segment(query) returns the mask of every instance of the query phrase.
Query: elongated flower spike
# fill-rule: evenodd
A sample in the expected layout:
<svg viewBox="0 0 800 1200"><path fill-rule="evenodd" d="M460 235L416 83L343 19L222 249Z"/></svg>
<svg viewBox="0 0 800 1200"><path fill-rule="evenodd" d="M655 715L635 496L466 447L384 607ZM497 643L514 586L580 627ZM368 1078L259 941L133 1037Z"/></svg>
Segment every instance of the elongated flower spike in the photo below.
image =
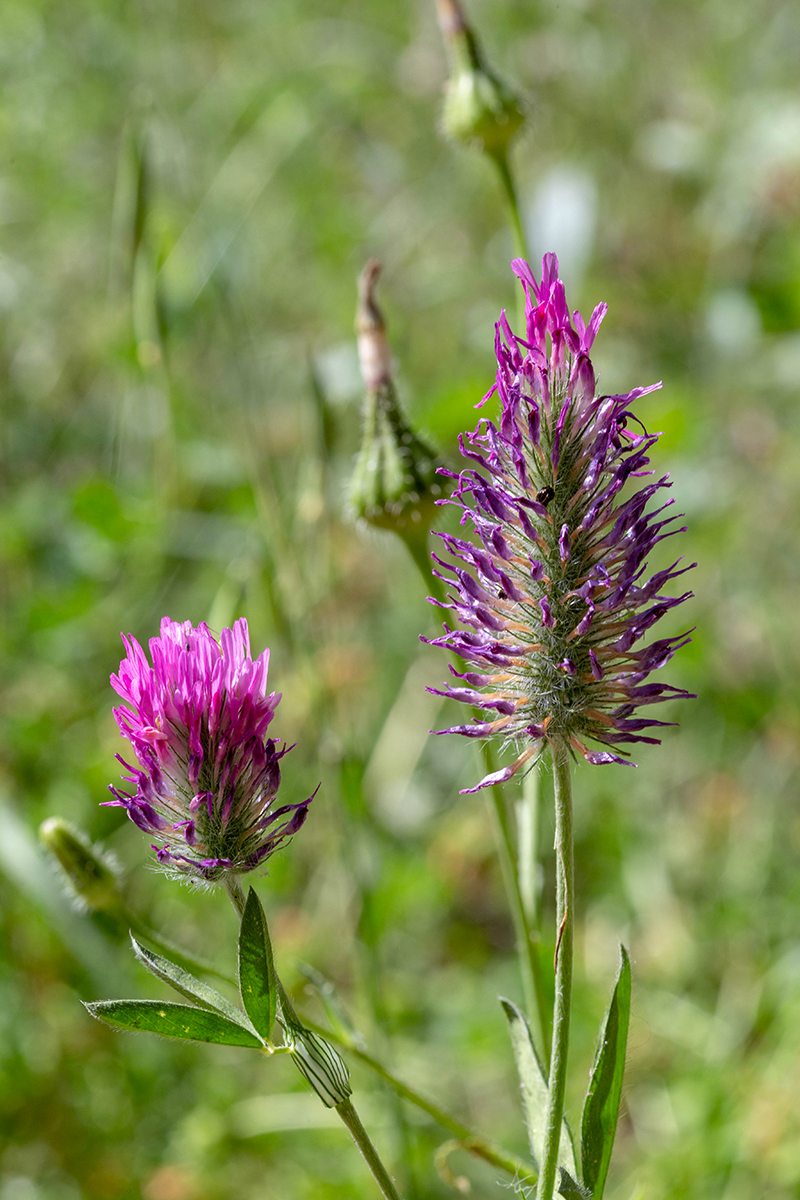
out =
<svg viewBox="0 0 800 1200"><path fill-rule="evenodd" d="M139 768L116 756L130 774L122 778L135 789L131 793L110 786L115 799L106 803L124 807L136 826L155 837L156 858L168 871L210 883L257 868L303 825L312 797L297 804L275 806L280 780L280 762L288 749L265 735L281 697L266 691L269 649L252 661L247 622L241 618L217 640L203 622L198 627L162 618L160 636L149 641L152 666L135 638L122 636L127 653L110 684L126 703L113 711L122 735L131 742Z"/></svg>
<svg viewBox="0 0 800 1200"><path fill-rule="evenodd" d="M541 282L522 258L511 263L526 293L526 337L513 334L504 312L496 326L497 379L477 408L497 393L501 408L499 426L483 417L474 432L460 439L461 452L470 465L459 473L450 499L477 536L476 544L447 533L437 533L453 563L433 556L442 569L433 571L451 590L445 601L430 601L451 611L466 629L449 628L430 644L448 648L468 664L464 674L449 668L460 683L429 690L487 711L487 717L437 732L500 739L517 747L517 757L509 766L484 778L473 790L511 778L551 743L565 745L592 764L627 763L623 744L660 741L651 731L667 723L636 715L636 710L669 698L691 698L685 690L646 679L690 639L687 633L638 646L660 618L692 595L664 595L667 585L690 569L679 560L647 577L647 556L660 541L686 529L673 526L679 517L666 514L672 499L650 508L650 501L672 486L666 474L621 497L626 482L653 475L648 454L660 435L647 433L629 408L661 383L616 395L598 395L590 353L607 305L596 306L587 326L577 311L570 316L555 254L543 258ZM585 742L601 743L602 749L590 749Z"/></svg>

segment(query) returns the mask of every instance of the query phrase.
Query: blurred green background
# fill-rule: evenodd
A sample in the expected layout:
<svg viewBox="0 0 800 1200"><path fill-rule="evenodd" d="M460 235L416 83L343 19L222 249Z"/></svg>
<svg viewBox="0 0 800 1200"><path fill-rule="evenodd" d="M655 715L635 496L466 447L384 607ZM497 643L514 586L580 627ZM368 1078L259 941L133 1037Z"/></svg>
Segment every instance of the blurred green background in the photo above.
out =
<svg viewBox="0 0 800 1200"><path fill-rule="evenodd" d="M118 810L97 807L118 772L109 675L120 659L120 629L148 639L163 614L220 627L246 614L255 647L272 646L271 685L285 694L275 728L297 747L285 764L282 796L295 801L323 782L306 828L260 883L283 975L307 1013L320 1013L298 967L307 960L331 978L368 1040L404 1076L521 1154L526 1142L499 993L521 997L510 929L483 796L459 797L481 770L469 744L425 735L448 715L423 688L446 674L445 658L417 641L436 624L403 544L348 524L343 497L359 436L360 387L352 330L356 275L370 254L387 264L382 289L405 406L447 456L493 376L493 320L514 299L502 202L489 164L437 133L445 59L429 0L288 0L175 3L7 0L0 10L2 480L0 876L0 1200L285 1200L337 1200L375 1190L353 1147L285 1061L113 1032L89 1019L79 999L163 994L106 927L73 913L35 839L39 821L55 813L77 821L133 871L130 891L158 926L231 970L236 919L222 897L183 889L150 870L146 842ZM595 357L605 391L665 380L639 407L690 524L680 551L699 562L688 619L698 632L664 677L699 693L660 747L640 751L638 771L578 766L575 777L581 919L570 1103L577 1113L621 937L634 958L634 1002L623 1115L608 1195L614 1200L783 1200L800 1196L800 820L798 762L800 412L800 7L780 0L542 0L473 0L470 9L495 67L526 96L530 120L513 153L533 253L557 250L573 308L610 303ZM409 1199L450 1195L431 1158L446 1133L397 1107L366 1071L353 1067L359 1105ZM497 1196L498 1176L459 1152L451 1163L480 1196Z"/></svg>

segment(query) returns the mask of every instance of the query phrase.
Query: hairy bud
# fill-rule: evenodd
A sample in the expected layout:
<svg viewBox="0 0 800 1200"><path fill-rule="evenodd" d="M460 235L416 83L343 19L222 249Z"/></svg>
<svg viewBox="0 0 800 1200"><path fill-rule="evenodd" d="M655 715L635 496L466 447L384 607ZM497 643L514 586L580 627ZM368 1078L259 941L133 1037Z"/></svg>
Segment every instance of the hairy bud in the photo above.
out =
<svg viewBox="0 0 800 1200"><path fill-rule="evenodd" d="M91 843L87 836L70 822L58 817L50 817L42 823L39 830L40 840L51 853L60 866L64 881L72 895L81 907L90 912L110 912L120 908L120 870L114 859Z"/></svg>

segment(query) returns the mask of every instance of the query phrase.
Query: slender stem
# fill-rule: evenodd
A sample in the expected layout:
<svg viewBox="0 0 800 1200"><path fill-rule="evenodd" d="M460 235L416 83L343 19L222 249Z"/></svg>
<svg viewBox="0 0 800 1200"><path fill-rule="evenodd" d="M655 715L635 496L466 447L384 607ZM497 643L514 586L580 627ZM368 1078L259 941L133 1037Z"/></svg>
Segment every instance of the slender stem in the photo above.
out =
<svg viewBox="0 0 800 1200"><path fill-rule="evenodd" d="M372 1033L387 1056L390 1051L390 1041L386 1032L389 1015L387 1011L380 983L381 978L373 888L364 875L363 858L358 852L358 828L353 822L347 806L343 804L340 815L343 823L342 851L360 903L360 914L357 925L357 944L362 988L371 1020ZM403 1170L399 1183L410 1200L417 1200L419 1193L413 1168L413 1156L414 1141L400 1097L394 1092L388 1091L389 1113L395 1141L392 1167L402 1164Z"/></svg>
<svg viewBox="0 0 800 1200"><path fill-rule="evenodd" d="M526 237L520 214L516 187L508 156L508 151L505 147L490 155L498 171L506 202L515 255L527 260L528 254ZM517 314L521 333L525 328L525 300L524 291L520 283L517 293Z"/></svg>
<svg viewBox="0 0 800 1200"><path fill-rule="evenodd" d="M527 247L525 234L519 209L516 187L508 157L507 147L490 155L499 173L507 205L514 248L516 254L522 257L527 257Z"/></svg>
<svg viewBox="0 0 800 1200"><path fill-rule="evenodd" d="M386 1200L401 1200L364 1128L350 1100L343 1101L335 1106L337 1112L348 1129L377 1182ZM226 890L236 911L241 919L244 913L246 902L243 890L236 876L226 874L224 882ZM288 1003L279 978L277 984L285 1005ZM322 1036L329 1037L328 1031L321 1030Z"/></svg>
<svg viewBox="0 0 800 1200"><path fill-rule="evenodd" d="M302 1021L304 1026L338 1045L361 1062L387 1083L398 1096L408 1101L427 1114L443 1128L452 1133L466 1151L513 1176L532 1182L536 1177L535 1169L531 1165L503 1148L483 1138L445 1109L397 1077L377 1059L355 1044L352 1038L323 1026L303 1016ZM155 932L133 913L127 913L129 923L134 932L150 941L186 968L207 975L213 975L235 987L236 982L232 975L219 970L186 950L178 948ZM238 885L232 889L241 895L241 889ZM234 906L239 912L239 904L234 900Z"/></svg>
<svg viewBox="0 0 800 1200"><path fill-rule="evenodd" d="M575 898L572 806L569 753L565 745L556 743L553 748L554 780L556 824L555 837L557 879L557 923L555 997L551 1063L549 1078L549 1098L545 1126L545 1140L543 1157L536 1195L537 1200L552 1200L554 1189L563 1116L569 1039Z"/></svg>
<svg viewBox="0 0 800 1200"><path fill-rule="evenodd" d="M246 901L243 890L237 877L233 875L226 875L224 878L224 885L234 907L240 919L244 916Z"/></svg>
<svg viewBox="0 0 800 1200"><path fill-rule="evenodd" d="M420 573L423 583L429 594L436 599L444 600L445 591L440 579L432 574L432 565L428 541L428 529L415 528L400 532L399 535L407 547L412 558Z"/></svg>
<svg viewBox="0 0 800 1200"><path fill-rule="evenodd" d="M536 1172L533 1166L499 1146L482 1138L466 1125L436 1103L420 1093L395 1076L378 1060L354 1044L352 1040L339 1033L323 1027L303 1016L303 1024L309 1029L320 1034L343 1048L381 1078L402 1098L407 1100L426 1113L442 1127L452 1133L463 1149L493 1166L530 1183L536 1180Z"/></svg>
<svg viewBox="0 0 800 1200"><path fill-rule="evenodd" d="M336 1111L352 1136L355 1143L362 1155L386 1200L400 1200L399 1195L358 1116L349 1098L336 1105Z"/></svg>
<svg viewBox="0 0 800 1200"><path fill-rule="evenodd" d="M499 785L493 785L490 790L497 834L498 853L504 884L513 922L526 1011L530 1022L540 1030L541 1047L545 1064L549 1064L549 1018L543 974L533 931L527 917L517 869L514 841L502 789ZM491 746L484 742L482 750L487 773L492 773L494 766Z"/></svg>

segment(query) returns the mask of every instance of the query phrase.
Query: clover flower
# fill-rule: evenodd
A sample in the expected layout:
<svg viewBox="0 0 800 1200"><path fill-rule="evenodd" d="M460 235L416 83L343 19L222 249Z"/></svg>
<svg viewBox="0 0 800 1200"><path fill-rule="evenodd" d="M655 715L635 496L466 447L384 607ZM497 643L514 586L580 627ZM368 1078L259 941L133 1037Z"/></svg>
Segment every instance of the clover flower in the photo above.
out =
<svg viewBox="0 0 800 1200"><path fill-rule="evenodd" d="M107 804L125 807L131 820L145 832L154 835L157 860L168 869L209 883L256 868L303 824L312 797L300 803L273 807L280 783L280 762L288 748L265 736L281 696L266 692L269 649L252 661L247 622L241 618L217 640L203 622L195 630L190 622L179 623L164 617L159 637L150 640L152 667L136 639L122 635L127 654L110 683L126 703L113 711L121 733L131 742L140 768L116 756L130 774L122 778L136 789L130 794L110 786L115 799Z"/></svg>
<svg viewBox="0 0 800 1200"><path fill-rule="evenodd" d="M497 380L480 404L497 392L502 407L499 426L484 418L460 443L462 455L478 466L461 471L450 500L462 510L461 523L473 526L479 545L447 533L438 533L454 564L433 556L446 573L433 572L453 589L445 601L431 600L452 612L467 629L450 629L430 643L450 649L473 670L450 672L465 685L428 690L498 714L436 732L479 738L499 737L518 748L514 763L485 777L472 791L511 778L549 742L567 746L593 764L626 763L622 744L660 741L648 731L668 723L636 715L637 710L666 699L691 695L682 689L646 680L690 640L686 633L638 646L659 619L692 594L664 595L666 585L690 569L679 560L647 577L647 557L660 541L686 529L673 527L678 516L665 515L673 500L649 508L650 501L672 485L667 474L622 497L626 483L650 475L648 453L660 435L648 434L629 408L634 401L660 387L659 383L621 395L598 395L589 352L608 306L596 307L587 326L577 311L570 316L555 254L543 259L541 283L522 258L511 263L526 292L526 337L513 334L504 312L496 326ZM609 748L589 750L587 739Z"/></svg>

